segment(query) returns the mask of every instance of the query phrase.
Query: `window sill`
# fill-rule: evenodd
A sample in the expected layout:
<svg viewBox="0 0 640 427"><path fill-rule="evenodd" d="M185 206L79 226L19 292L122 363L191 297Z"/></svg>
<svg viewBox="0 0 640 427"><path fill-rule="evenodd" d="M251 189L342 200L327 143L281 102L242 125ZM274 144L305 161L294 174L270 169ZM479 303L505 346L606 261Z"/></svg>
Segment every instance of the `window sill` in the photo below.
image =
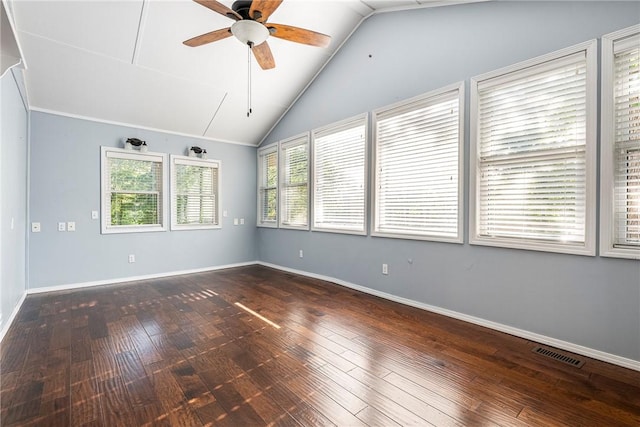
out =
<svg viewBox="0 0 640 427"><path fill-rule="evenodd" d="M610 246L605 248L601 248L600 257L606 257L623 259L640 260L640 248L622 248Z"/></svg>
<svg viewBox="0 0 640 427"><path fill-rule="evenodd" d="M153 226L121 226L103 227L100 234L119 234L134 233L157 232L163 232L167 231L167 228L163 226L151 225Z"/></svg>
<svg viewBox="0 0 640 427"><path fill-rule="evenodd" d="M535 251L567 254L587 256L595 256L595 247L590 247L586 244L554 243L550 242L530 241L519 239L492 238L477 236L475 237L470 237L469 242L472 245L488 246L513 249L518 249Z"/></svg>
<svg viewBox="0 0 640 427"><path fill-rule="evenodd" d="M404 233L395 233L375 231L371 233L372 237L388 238L401 239L411 240L428 241L449 243L464 244L462 236L453 237L449 237L428 235Z"/></svg>
<svg viewBox="0 0 640 427"><path fill-rule="evenodd" d="M199 224L193 225L179 225L175 224L171 226L171 231L177 231L200 230L211 230L222 229L221 225L203 225Z"/></svg>

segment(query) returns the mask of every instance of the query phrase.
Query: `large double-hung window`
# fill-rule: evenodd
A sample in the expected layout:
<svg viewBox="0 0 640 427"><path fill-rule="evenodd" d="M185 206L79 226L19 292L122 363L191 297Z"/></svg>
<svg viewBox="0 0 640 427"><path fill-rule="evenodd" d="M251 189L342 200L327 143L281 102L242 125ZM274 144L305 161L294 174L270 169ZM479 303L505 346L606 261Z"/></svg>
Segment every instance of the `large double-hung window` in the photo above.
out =
<svg viewBox="0 0 640 427"><path fill-rule="evenodd" d="M263 227L277 227L278 223L278 143L258 150L258 202L257 225Z"/></svg>
<svg viewBox="0 0 640 427"><path fill-rule="evenodd" d="M164 172L166 160L165 154L139 152L114 148L102 147L101 151L102 201L102 234L113 233L155 231L162 231L166 229L165 220L165 209L166 205Z"/></svg>
<svg viewBox="0 0 640 427"><path fill-rule="evenodd" d="M309 134L305 134L280 142L280 216L280 227L296 229L308 229L309 225Z"/></svg>
<svg viewBox="0 0 640 427"><path fill-rule="evenodd" d="M215 160L199 159L182 156L171 156L172 211L172 229L176 230L216 228L220 228L220 199L219 194L220 162Z"/></svg>
<svg viewBox="0 0 640 427"><path fill-rule="evenodd" d="M367 148L366 139L366 127L367 115L363 115L313 131L313 166L312 170L314 191L313 200L313 220L312 229L316 230L358 234L366 234L366 163Z"/></svg>
<svg viewBox="0 0 640 427"><path fill-rule="evenodd" d="M595 255L595 195L596 113L595 109L596 73L596 40L471 79L471 146L470 243L477 244L589 255Z"/></svg>
<svg viewBox="0 0 640 427"><path fill-rule="evenodd" d="M640 26L636 26L602 37L602 89L601 188L601 231L600 250L602 255L625 258L640 259Z"/></svg>
<svg viewBox="0 0 640 427"><path fill-rule="evenodd" d="M463 129L464 83L451 86L374 112L374 154L375 158L374 193L374 235L454 242L462 242Z"/></svg>

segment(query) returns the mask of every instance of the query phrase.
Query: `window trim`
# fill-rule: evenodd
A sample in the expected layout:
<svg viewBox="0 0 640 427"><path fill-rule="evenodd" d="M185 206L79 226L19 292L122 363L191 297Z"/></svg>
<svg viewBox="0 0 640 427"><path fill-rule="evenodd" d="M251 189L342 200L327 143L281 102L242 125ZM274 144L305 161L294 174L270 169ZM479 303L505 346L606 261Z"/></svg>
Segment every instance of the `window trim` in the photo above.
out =
<svg viewBox="0 0 640 427"><path fill-rule="evenodd" d="M168 197L166 180L167 162L167 154L163 153L148 152L142 153L138 151L128 150L120 148L101 146L101 161L100 165L101 185L100 199L101 207L101 234L114 234L167 231L167 201ZM126 158L138 160L145 160L160 162L162 171L161 188L160 225L138 225L112 226L107 223L107 210L110 209L110 203L106 203L106 194L110 192L108 188L109 184L107 178L107 164L108 153L115 153L117 158Z"/></svg>
<svg viewBox="0 0 640 427"><path fill-rule="evenodd" d="M617 41L640 34L640 25L635 25L603 36L602 35L601 57L601 139L600 166L601 170L600 181L600 256L617 258L640 259L640 248L615 247L614 242L615 215L613 211L614 207L614 176L615 172L614 159L615 141L614 108L612 96L606 96L612 94L614 82L613 70L614 64L614 45Z"/></svg>
<svg viewBox="0 0 640 427"><path fill-rule="evenodd" d="M274 228L278 228L279 220L279 205L280 201L279 194L279 143L276 143L257 149L257 216L256 221L257 227ZM262 168L261 157L275 151L276 157L276 166L278 169L276 175L276 182L275 186L276 194L276 217L274 221L262 221L261 190L264 190L261 186L261 178Z"/></svg>
<svg viewBox="0 0 640 427"><path fill-rule="evenodd" d="M278 163L278 201L279 205L278 210L278 223L280 228L296 230L310 230L311 218L310 211L311 199L312 195L311 190L310 174L311 164L311 137L310 132L305 132L278 142ZM294 147L301 144L300 139L305 138L307 158L307 179L306 183L307 187L307 222L306 226L297 226L283 223L283 215L279 215L283 210L283 206L284 198L282 197L283 189L286 185L284 176L285 170L284 166L285 158L283 155L284 147L289 146Z"/></svg>
<svg viewBox="0 0 640 427"><path fill-rule="evenodd" d="M374 170L372 174L372 226L371 235L375 237L382 237L464 244L464 193L465 173L464 162L465 114L465 81L460 81L415 97L380 108L372 112L372 136L373 140L372 153L372 163ZM379 114L398 108L406 107L425 101L435 100L453 92L457 92L459 117L458 118L458 201L457 236L453 238L435 236L418 233L393 233L377 231L379 215L378 210L378 201L379 197L378 186L379 177L378 170L378 142L377 119Z"/></svg>
<svg viewBox="0 0 640 427"><path fill-rule="evenodd" d="M369 213L368 209L369 189L369 182L368 178L369 168L369 113L367 112L317 128L311 131L311 148L310 152L311 164L311 171L310 202L311 207L310 218L310 230L315 231L342 234L367 236L368 232L368 221ZM316 157L316 147L315 140L317 134L329 130L339 131L350 128L352 123L364 121L364 142L365 146L364 161L364 172L363 190L364 194L363 219L363 230L351 230L323 227L319 227L315 225L315 213L316 209L315 204Z"/></svg>
<svg viewBox="0 0 640 427"><path fill-rule="evenodd" d="M596 196L597 108L597 40L594 39L544 55L474 77L470 79L470 141L469 204L469 244L550 252L591 256L595 256L596 226L596 210L597 200ZM477 186L479 182L478 151L479 116L478 111L478 84L486 80L520 71L584 51L586 55L586 105L585 172L586 176L585 213L585 240L583 244L572 244L557 242L540 242L516 238L509 238L483 237L478 234L478 224L479 216L477 211L479 204Z"/></svg>
<svg viewBox="0 0 640 427"><path fill-rule="evenodd" d="M171 231L219 229L222 229L221 218L221 161L212 159L203 159L180 155L170 155L170 178L171 200ZM216 201L217 205L216 220L216 224L177 224L176 180L176 160L178 160L183 164L192 164L192 165L217 169L217 188Z"/></svg>

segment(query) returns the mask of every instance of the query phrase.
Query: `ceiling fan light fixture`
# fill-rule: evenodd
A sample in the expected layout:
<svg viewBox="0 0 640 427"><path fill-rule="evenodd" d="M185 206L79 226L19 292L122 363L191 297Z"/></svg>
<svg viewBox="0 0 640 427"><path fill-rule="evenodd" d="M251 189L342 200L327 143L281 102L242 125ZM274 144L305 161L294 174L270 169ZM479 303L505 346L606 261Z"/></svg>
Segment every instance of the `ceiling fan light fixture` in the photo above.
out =
<svg viewBox="0 0 640 427"><path fill-rule="evenodd" d="M258 22L250 20L241 20L234 23L231 27L231 32L238 40L244 44L256 45L256 46L261 44L269 37L270 33L268 29L262 24Z"/></svg>

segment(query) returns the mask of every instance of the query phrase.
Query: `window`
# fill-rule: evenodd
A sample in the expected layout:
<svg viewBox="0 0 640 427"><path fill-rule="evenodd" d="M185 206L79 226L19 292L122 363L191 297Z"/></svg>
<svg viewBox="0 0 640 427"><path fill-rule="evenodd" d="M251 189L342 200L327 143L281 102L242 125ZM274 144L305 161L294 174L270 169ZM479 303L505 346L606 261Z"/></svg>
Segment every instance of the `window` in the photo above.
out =
<svg viewBox="0 0 640 427"><path fill-rule="evenodd" d="M406 237L462 243L462 175L464 88L464 82L390 107L374 111L375 151L374 235L393 237Z"/></svg>
<svg viewBox="0 0 640 427"><path fill-rule="evenodd" d="M365 222L366 202L366 114L356 118L313 131L313 181L314 185L313 208L313 229L317 230L350 233L355 234L366 234Z"/></svg>
<svg viewBox="0 0 640 427"><path fill-rule="evenodd" d="M161 231L165 230L164 214L165 210L164 169L166 154L142 153L130 150L102 147L101 152L102 202L102 233L142 232L147 231Z"/></svg>
<svg viewBox="0 0 640 427"><path fill-rule="evenodd" d="M172 209L172 230L219 228L220 224L219 218L220 204L219 190L220 170L220 162L213 160L197 159L181 156L171 156Z"/></svg>
<svg viewBox="0 0 640 427"><path fill-rule="evenodd" d="M636 26L602 37L602 131L601 142L602 146L601 169L601 232L600 247L601 255L625 258L640 259L640 26Z"/></svg>
<svg viewBox="0 0 640 427"><path fill-rule="evenodd" d="M477 244L587 255L595 255L595 134L596 40L478 77L471 81L471 146L470 243Z"/></svg>
<svg viewBox="0 0 640 427"><path fill-rule="evenodd" d="M307 229L309 225L308 206L308 199L309 189L308 182L309 170L308 166L309 150L309 134L305 134L280 143L280 171L281 175L280 180L280 226L284 228Z"/></svg>
<svg viewBox="0 0 640 427"><path fill-rule="evenodd" d="M278 145L275 144L268 147L258 150L258 202L257 225L264 227L277 227L278 189Z"/></svg>

